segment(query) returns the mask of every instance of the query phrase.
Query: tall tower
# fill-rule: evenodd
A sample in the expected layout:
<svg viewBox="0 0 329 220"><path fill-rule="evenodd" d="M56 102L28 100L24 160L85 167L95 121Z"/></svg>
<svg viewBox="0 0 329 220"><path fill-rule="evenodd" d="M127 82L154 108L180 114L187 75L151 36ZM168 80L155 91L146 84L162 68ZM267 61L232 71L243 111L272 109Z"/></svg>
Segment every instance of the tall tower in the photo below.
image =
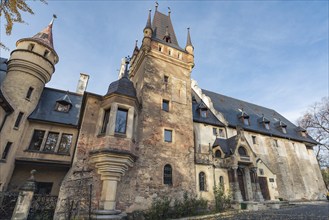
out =
<svg viewBox="0 0 329 220"><path fill-rule="evenodd" d="M46 83L50 81L51 77L55 70L55 65L58 61L58 56L53 46L52 29L54 18L49 25L42 31L30 38L24 38L17 41L15 50L11 54L8 64L7 73L0 87L0 99L6 101L13 109L13 111L4 115L0 108L0 123L1 127L0 138L0 152L11 149L7 157L6 163L0 163L0 191L5 189L9 181L15 165L15 153L20 146L21 137L27 124L27 117L31 114L38 104L40 97Z"/></svg>
<svg viewBox="0 0 329 220"><path fill-rule="evenodd" d="M134 181L130 181L130 189L134 189L134 196L129 195L132 200L133 205L121 208L131 209L146 208L145 204L150 204L155 196L161 197L166 196L173 198L181 197L185 191L193 194L195 190L194 145L191 93L191 72L194 65L193 48L189 34L186 49L181 48L178 43L171 20L170 11L166 15L158 11L157 6L151 26L151 12L150 10L144 31L144 37L139 52L133 55L130 71L130 77L135 86L140 106L138 118L138 133L136 142L138 146L138 158L133 169L128 175ZM119 191L119 204L124 205L124 200L129 196ZM123 184L119 187L129 187Z"/></svg>

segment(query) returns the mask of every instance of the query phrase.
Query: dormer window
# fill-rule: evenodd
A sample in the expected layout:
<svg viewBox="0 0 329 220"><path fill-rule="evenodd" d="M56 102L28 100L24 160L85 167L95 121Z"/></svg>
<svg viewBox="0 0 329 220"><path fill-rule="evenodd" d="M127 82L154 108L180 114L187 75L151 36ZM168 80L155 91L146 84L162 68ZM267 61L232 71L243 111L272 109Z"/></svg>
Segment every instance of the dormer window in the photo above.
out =
<svg viewBox="0 0 329 220"><path fill-rule="evenodd" d="M203 103L201 103L198 107L198 109L199 113L202 118L207 118L208 114L208 110L207 106Z"/></svg>
<svg viewBox="0 0 329 220"><path fill-rule="evenodd" d="M241 120L244 125L248 126L250 125L249 116L246 112L245 112L242 110L244 109L240 110L242 112L238 114L238 118Z"/></svg>
<svg viewBox="0 0 329 220"><path fill-rule="evenodd" d="M55 110L61 112L69 112L70 108L71 110L72 104L72 103L67 93L66 95L65 95L61 98L56 101L56 103Z"/></svg>
<svg viewBox="0 0 329 220"><path fill-rule="evenodd" d="M280 122L279 120L276 124L276 127L280 130L281 130L282 133L286 134L287 132L286 128L287 126L285 123L280 120Z"/></svg>
<svg viewBox="0 0 329 220"><path fill-rule="evenodd" d="M297 127L296 131L303 137L307 137L307 132L304 128L300 127Z"/></svg>
<svg viewBox="0 0 329 220"><path fill-rule="evenodd" d="M266 130L270 130L270 122L264 115L263 113L262 117L258 118L258 122L264 126Z"/></svg>

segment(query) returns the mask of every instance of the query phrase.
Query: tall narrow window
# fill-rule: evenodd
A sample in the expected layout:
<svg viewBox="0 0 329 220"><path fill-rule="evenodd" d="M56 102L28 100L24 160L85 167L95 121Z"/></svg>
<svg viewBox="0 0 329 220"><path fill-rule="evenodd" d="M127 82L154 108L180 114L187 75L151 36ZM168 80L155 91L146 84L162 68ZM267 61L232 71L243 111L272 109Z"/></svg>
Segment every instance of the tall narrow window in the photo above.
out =
<svg viewBox="0 0 329 220"><path fill-rule="evenodd" d="M29 44L27 49L30 51L33 51L35 44Z"/></svg>
<svg viewBox="0 0 329 220"><path fill-rule="evenodd" d="M167 164L164 167L164 174L163 178L164 184L168 185L172 185L172 169L171 165Z"/></svg>
<svg viewBox="0 0 329 220"><path fill-rule="evenodd" d="M14 127L17 128L19 127L21 121L24 114L23 112L19 112L19 113L15 122L15 123Z"/></svg>
<svg viewBox="0 0 329 220"><path fill-rule="evenodd" d="M49 132L48 135L43 151L48 152L54 152L56 147L59 135L59 133L51 132Z"/></svg>
<svg viewBox="0 0 329 220"><path fill-rule="evenodd" d="M167 111L165 112L169 112L169 101L167 100L163 100L162 103L162 110Z"/></svg>
<svg viewBox="0 0 329 220"><path fill-rule="evenodd" d="M106 132L107 127L109 120L110 113L110 109L106 109L108 110L105 110L102 124L101 131L100 133L103 134L107 133Z"/></svg>
<svg viewBox="0 0 329 220"><path fill-rule="evenodd" d="M163 79L165 84L168 84L169 80L169 77L165 75Z"/></svg>
<svg viewBox="0 0 329 220"><path fill-rule="evenodd" d="M244 126L245 125L249 126L249 118L245 117L243 119Z"/></svg>
<svg viewBox="0 0 329 220"><path fill-rule="evenodd" d="M218 135L217 130L217 128L213 128L213 135L217 136Z"/></svg>
<svg viewBox="0 0 329 220"><path fill-rule="evenodd" d="M46 57L48 56L49 52L50 51L46 50L45 51L43 56Z"/></svg>
<svg viewBox="0 0 329 220"><path fill-rule="evenodd" d="M220 176L219 181L220 186L222 186L223 188L224 184L224 177L222 176Z"/></svg>
<svg viewBox="0 0 329 220"><path fill-rule="evenodd" d="M165 129L164 132L164 141L167 142L172 142L172 130L169 130Z"/></svg>
<svg viewBox="0 0 329 220"><path fill-rule="evenodd" d="M45 131L41 130L35 130L33 134L31 142L29 146L29 150L32 150L39 151L41 147L42 143L45 133Z"/></svg>
<svg viewBox="0 0 329 220"><path fill-rule="evenodd" d="M274 139L273 142L274 147L279 147L277 139Z"/></svg>
<svg viewBox="0 0 329 220"><path fill-rule="evenodd" d="M71 134L63 134L61 138L60 145L59 143L58 153L66 154L69 153L72 142L72 139L73 135Z"/></svg>
<svg viewBox="0 0 329 220"><path fill-rule="evenodd" d="M252 140L253 144L257 144L257 140L256 136L252 136Z"/></svg>
<svg viewBox="0 0 329 220"><path fill-rule="evenodd" d="M1 159L5 160L7 157L9 153L10 149L12 145L12 142L7 142L7 143L1 157Z"/></svg>
<svg viewBox="0 0 329 220"><path fill-rule="evenodd" d="M206 183L205 180L206 182L205 177L205 173L204 172L200 172L199 175L199 190L202 191L206 191L205 188Z"/></svg>
<svg viewBox="0 0 329 220"><path fill-rule="evenodd" d="M29 87L29 88L26 95L26 99L30 99L33 91L35 89L33 87Z"/></svg>
<svg viewBox="0 0 329 220"><path fill-rule="evenodd" d="M118 133L124 134L126 133L126 129L127 121L128 110L124 109L120 109L120 107L117 112L116 119L115 128L115 132Z"/></svg>

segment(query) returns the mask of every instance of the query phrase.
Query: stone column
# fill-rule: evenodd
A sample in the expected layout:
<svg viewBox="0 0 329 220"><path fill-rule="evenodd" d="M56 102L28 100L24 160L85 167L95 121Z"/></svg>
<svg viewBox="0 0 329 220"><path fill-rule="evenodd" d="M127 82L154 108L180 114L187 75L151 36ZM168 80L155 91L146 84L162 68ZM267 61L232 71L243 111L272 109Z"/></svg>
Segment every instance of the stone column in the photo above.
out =
<svg viewBox="0 0 329 220"><path fill-rule="evenodd" d="M121 153L116 151L112 151L108 149L104 149L102 150L97 150L90 153L91 157L90 159L91 163L95 164L97 171L101 176L102 184L102 188L100 205L101 209L94 212L93 219L120 219L120 216L117 215L121 213L121 211L116 209L116 201L117 185L123 175L128 168L133 166L134 160L134 156L128 153Z"/></svg>
<svg viewBox="0 0 329 220"><path fill-rule="evenodd" d="M31 176L20 189L19 195L16 204L12 217L12 220L26 220L28 216L32 201L35 189L36 189L36 185L34 175L36 171L37 170L32 170L31 172Z"/></svg>
<svg viewBox="0 0 329 220"><path fill-rule="evenodd" d="M264 200L262 193L261 194L258 178L257 171L257 167L255 167L251 168L252 171L255 184L255 201L263 202Z"/></svg>
<svg viewBox="0 0 329 220"><path fill-rule="evenodd" d="M236 165L232 166L232 167L234 175L234 187L233 191L234 189L233 196L234 194L234 199L236 202L240 202L243 201L239 185L237 172L238 166L239 165Z"/></svg>

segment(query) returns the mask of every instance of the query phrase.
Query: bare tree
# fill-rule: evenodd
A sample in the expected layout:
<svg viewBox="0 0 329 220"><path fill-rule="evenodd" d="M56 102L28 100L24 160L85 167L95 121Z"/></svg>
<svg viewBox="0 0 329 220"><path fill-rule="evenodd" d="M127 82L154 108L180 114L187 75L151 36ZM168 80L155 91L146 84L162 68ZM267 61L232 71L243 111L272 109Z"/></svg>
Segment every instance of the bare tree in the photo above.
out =
<svg viewBox="0 0 329 220"><path fill-rule="evenodd" d="M316 157L321 167L329 167L329 97L325 97L319 102L314 103L304 115L298 119L298 125L303 128L305 128L310 136L319 143L315 150Z"/></svg>
<svg viewBox="0 0 329 220"><path fill-rule="evenodd" d="M26 12L30 14L34 14L33 10L30 7L26 2L26 0L0 0L0 17L4 16L6 20L5 28L6 30L6 34L10 36L14 23L24 23L26 22L22 19L21 12ZM0 44L0 48L4 49L9 50L1 41ZM38 0L43 3L47 4L46 0Z"/></svg>

